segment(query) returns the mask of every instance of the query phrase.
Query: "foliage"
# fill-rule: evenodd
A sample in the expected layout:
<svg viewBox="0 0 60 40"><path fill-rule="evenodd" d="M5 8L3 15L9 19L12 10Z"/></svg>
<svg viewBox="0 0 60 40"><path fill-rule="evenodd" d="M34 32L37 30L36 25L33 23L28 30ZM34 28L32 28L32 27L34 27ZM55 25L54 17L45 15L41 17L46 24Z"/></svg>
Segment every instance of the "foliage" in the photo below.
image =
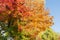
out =
<svg viewBox="0 0 60 40"><path fill-rule="evenodd" d="M1 31L0 32L3 36L0 37L1 39L3 37L7 39L5 40L8 40L9 37L11 40L13 39L16 40L35 40L37 35L41 32L45 31L47 28L51 28L49 27L53 25L53 19L52 21L53 17L49 15L49 11L44 8L44 1L41 0L40 4L37 0L36 0L32 2L32 0L0 0L0 21ZM2 31L3 29L3 34L1 33ZM0 40L4 40L6 39L2 39Z"/></svg>
<svg viewBox="0 0 60 40"><path fill-rule="evenodd" d="M43 40L58 40L58 36L57 33L56 33L50 28L48 29L44 32L42 33L44 34L39 34L38 36Z"/></svg>

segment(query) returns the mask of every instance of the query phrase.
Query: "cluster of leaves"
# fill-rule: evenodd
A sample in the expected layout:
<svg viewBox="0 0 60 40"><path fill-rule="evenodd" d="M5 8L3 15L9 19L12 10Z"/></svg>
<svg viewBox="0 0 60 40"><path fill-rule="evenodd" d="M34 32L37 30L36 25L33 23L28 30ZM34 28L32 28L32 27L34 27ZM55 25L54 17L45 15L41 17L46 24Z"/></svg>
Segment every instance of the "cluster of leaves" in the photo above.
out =
<svg viewBox="0 0 60 40"><path fill-rule="evenodd" d="M53 22L52 21L53 17L51 16L49 16L49 12L44 9L44 4L42 3L38 4L40 3L35 2L35 4L33 4L37 7L32 8L32 11L30 8L30 11L23 14L23 16L21 18L21 22L18 23L20 23L18 27L20 31L22 28L22 30L25 29L25 31L26 31L31 34L29 35L32 35L32 37L36 37L37 34L42 31L46 30L46 28L50 28L48 27L52 26ZM28 1L28 4L29 4L30 1ZM33 1L33 3L34 3L34 2ZM33 5L32 4L32 6L33 6ZM27 5L27 6L28 6L28 5Z"/></svg>
<svg viewBox="0 0 60 40"><path fill-rule="evenodd" d="M58 34L58 40L60 40L60 33L56 33Z"/></svg>
<svg viewBox="0 0 60 40"><path fill-rule="evenodd" d="M46 30L48 28L53 25L52 19L54 18L51 16L49 16L49 11L45 10L44 7L44 3L42 0L41 3L38 3L36 0L32 2L32 0L27 0L29 1L25 0L0 0L0 23L3 23L1 24L0 25L1 26L4 31L5 29L6 34L7 32L7 37L11 37L15 40L35 40L36 36L41 32ZM27 2L26 3L26 1L27 1ZM6 25L8 26L5 26Z"/></svg>
<svg viewBox="0 0 60 40"><path fill-rule="evenodd" d="M58 36L57 33L56 33L50 28L48 29L44 32L43 33L43 34L39 35L41 34L37 35L43 40L58 40Z"/></svg>

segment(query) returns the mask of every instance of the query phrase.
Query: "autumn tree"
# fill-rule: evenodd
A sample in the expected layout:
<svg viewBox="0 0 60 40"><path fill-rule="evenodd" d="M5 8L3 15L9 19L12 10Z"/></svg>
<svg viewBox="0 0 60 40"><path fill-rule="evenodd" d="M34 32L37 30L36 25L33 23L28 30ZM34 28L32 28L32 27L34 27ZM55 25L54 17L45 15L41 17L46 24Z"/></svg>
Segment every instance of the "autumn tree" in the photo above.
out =
<svg viewBox="0 0 60 40"><path fill-rule="evenodd" d="M6 38L11 37L15 40L36 40L36 37L39 33L44 31L48 28L51 28L49 27L53 25L53 20L52 22L53 17L49 15L49 10L46 10L44 5L44 3L45 5L44 0L0 0L0 25L2 29L0 32L2 32L2 30L7 31L5 33L6 35L7 33Z"/></svg>

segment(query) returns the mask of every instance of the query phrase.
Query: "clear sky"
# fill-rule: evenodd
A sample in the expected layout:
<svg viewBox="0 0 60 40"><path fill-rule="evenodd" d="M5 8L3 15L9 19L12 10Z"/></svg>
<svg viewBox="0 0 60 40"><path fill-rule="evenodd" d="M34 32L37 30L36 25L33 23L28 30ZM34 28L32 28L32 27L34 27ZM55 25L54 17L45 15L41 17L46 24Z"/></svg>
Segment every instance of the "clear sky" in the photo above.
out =
<svg viewBox="0 0 60 40"><path fill-rule="evenodd" d="M55 32L59 32L60 34L60 0L46 0L46 7L50 9L50 13L53 17L54 15L54 26L53 24L52 28Z"/></svg>

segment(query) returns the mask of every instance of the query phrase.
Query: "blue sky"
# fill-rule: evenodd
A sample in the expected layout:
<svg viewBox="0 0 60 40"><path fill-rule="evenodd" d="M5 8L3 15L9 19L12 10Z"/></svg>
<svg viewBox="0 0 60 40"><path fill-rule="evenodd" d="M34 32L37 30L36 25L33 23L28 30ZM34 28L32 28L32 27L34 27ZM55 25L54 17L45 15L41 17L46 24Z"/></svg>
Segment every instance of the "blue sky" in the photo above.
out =
<svg viewBox="0 0 60 40"><path fill-rule="evenodd" d="M54 26L53 24L52 28L55 32L59 32L60 34L60 0L46 0L46 6L45 4L46 8L49 8L50 9L50 13L53 17L54 15Z"/></svg>

